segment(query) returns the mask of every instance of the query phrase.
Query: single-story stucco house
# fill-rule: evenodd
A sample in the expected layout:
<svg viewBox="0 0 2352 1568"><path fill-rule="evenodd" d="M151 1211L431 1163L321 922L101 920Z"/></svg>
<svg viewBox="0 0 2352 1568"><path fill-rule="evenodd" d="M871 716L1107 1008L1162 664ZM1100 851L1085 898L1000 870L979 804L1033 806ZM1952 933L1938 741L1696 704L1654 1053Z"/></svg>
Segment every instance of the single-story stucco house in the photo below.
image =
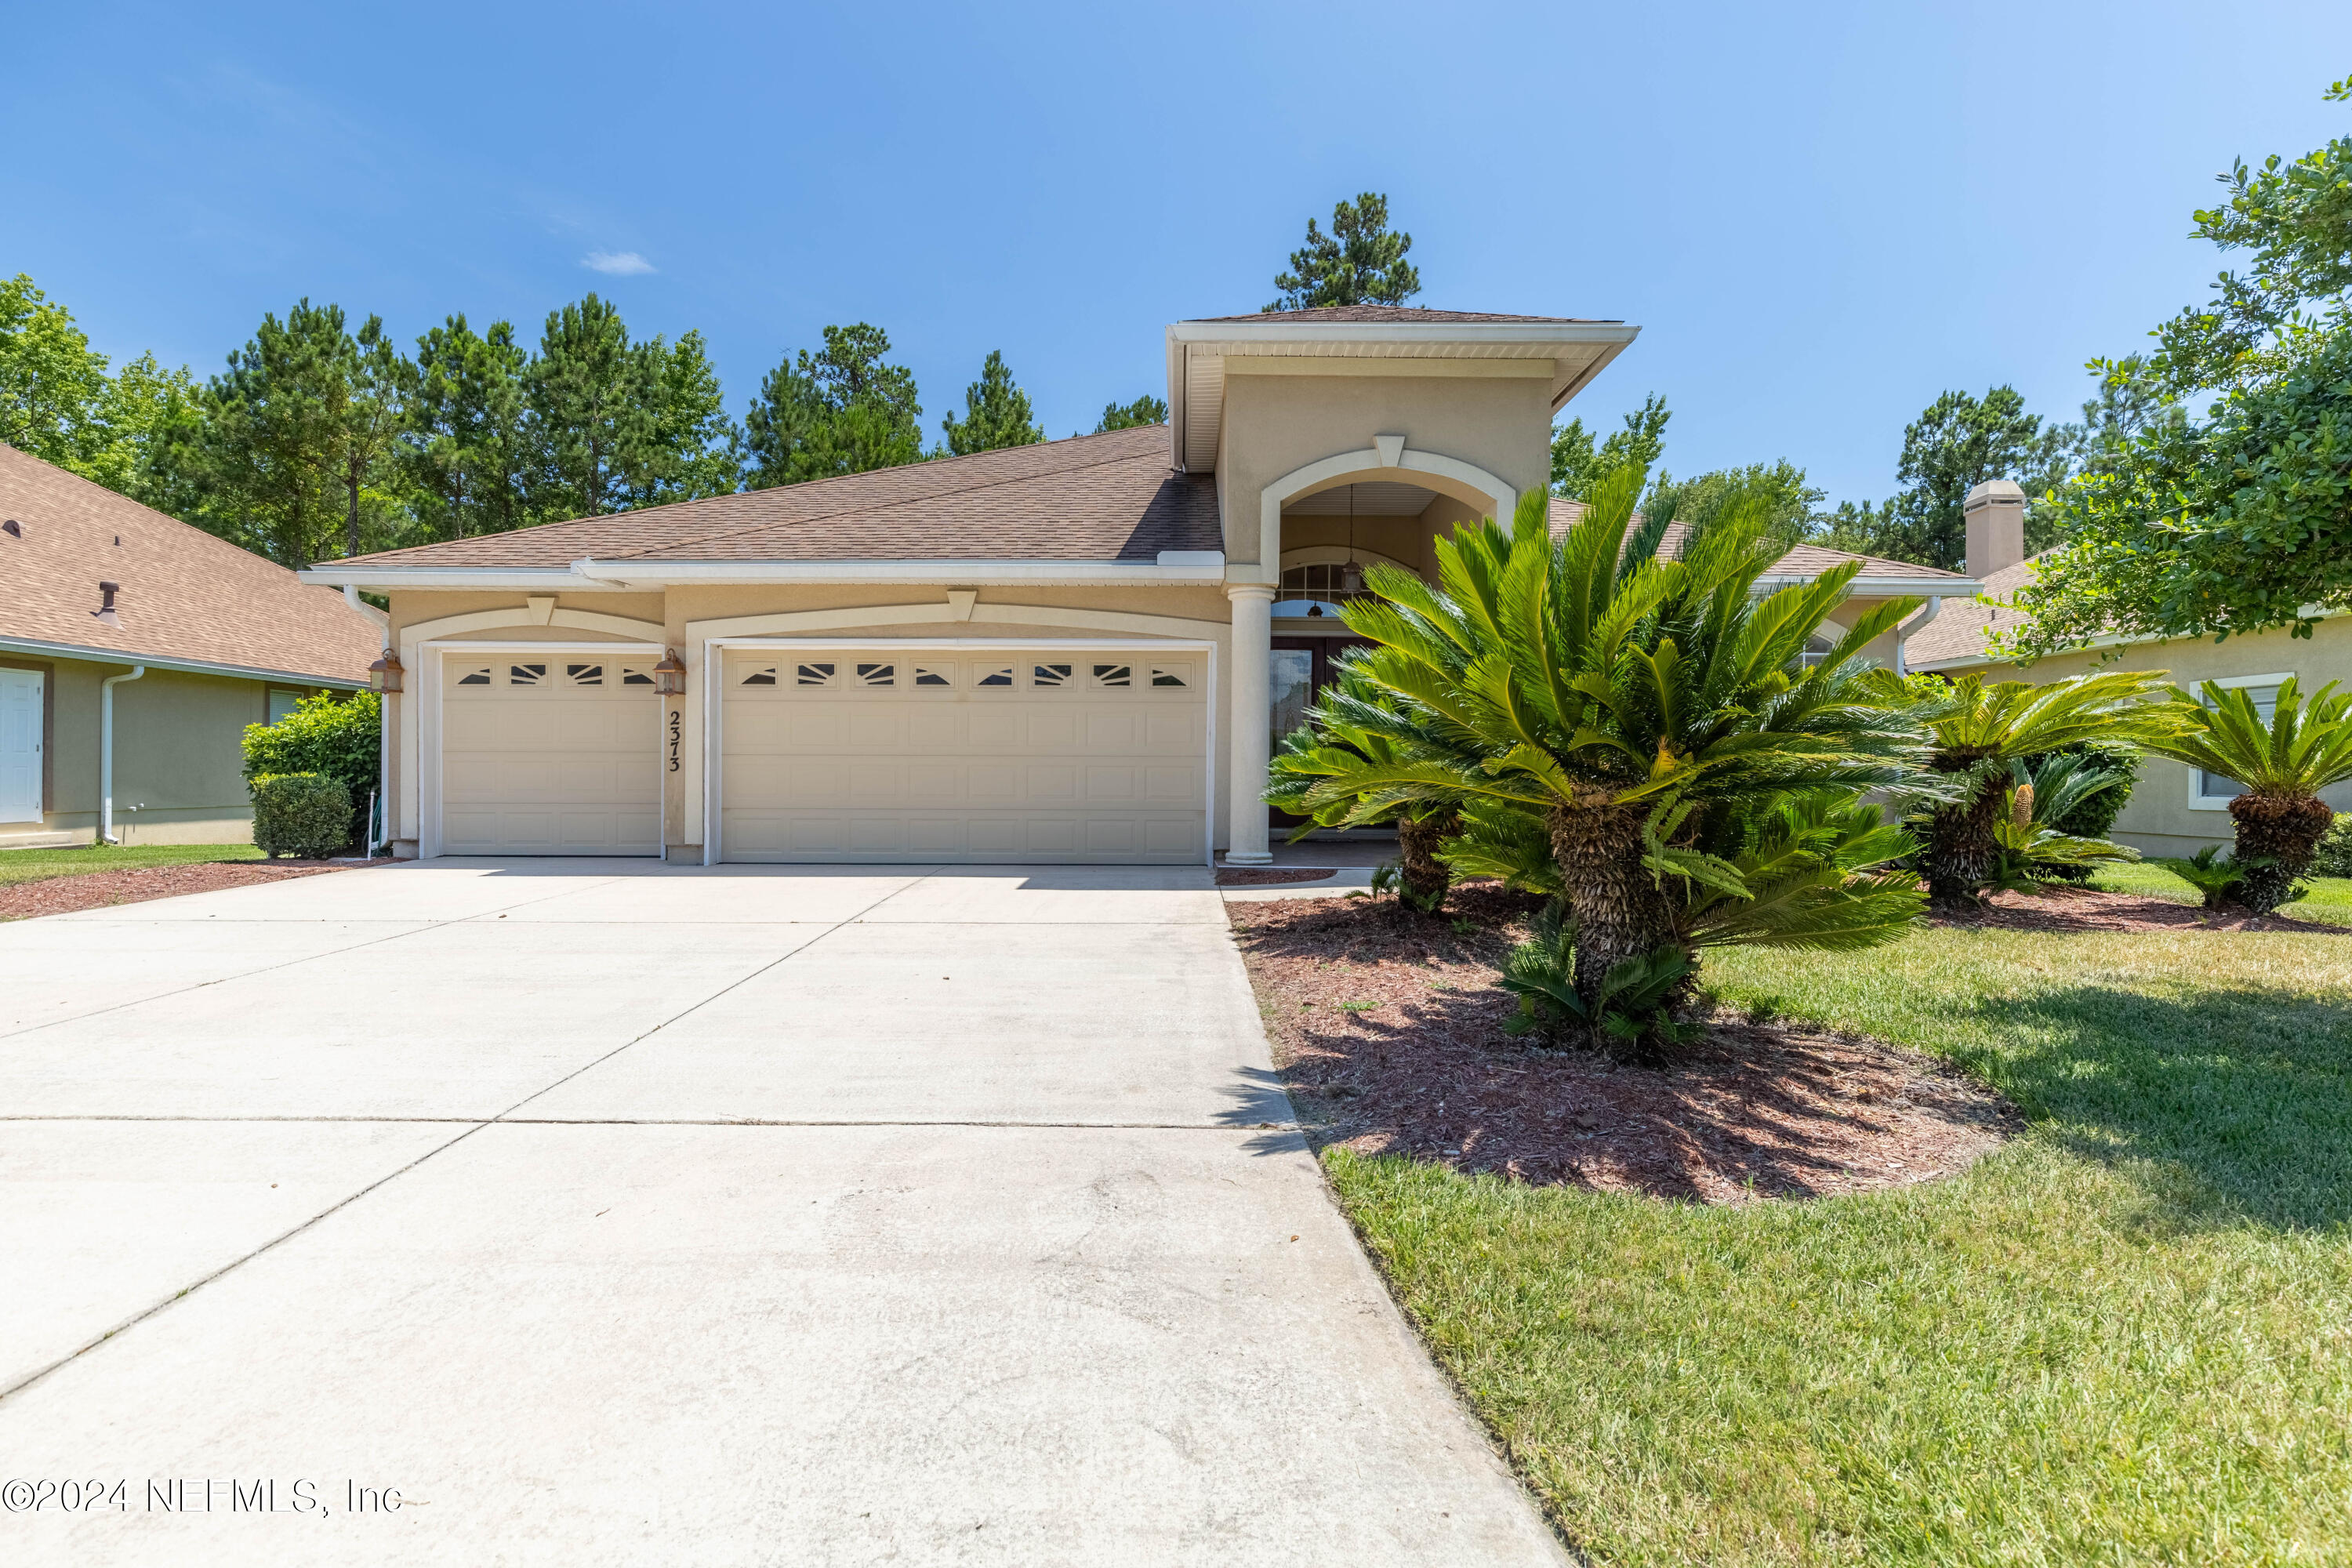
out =
<svg viewBox="0 0 2352 1568"><path fill-rule="evenodd" d="M2336 615L2319 619L2310 638L2295 638L2284 629L2229 638L2103 638L2088 648L2047 657L2022 667L1999 658L1990 644L1998 628L2021 615L2009 601L2032 580L2036 558L2024 555L2024 492L2011 480L1992 480L1974 487L1966 500L1968 574L1985 584L1980 599L1946 605L1934 621L1912 634L1908 647L1910 668L1948 673L1981 672L1986 678L2050 681L2103 668L2168 672L2172 682L2192 690L2207 680L2226 688L2252 688L2258 710L2268 717L2270 698L2290 675L2306 694L2333 680L2352 687L2352 620ZM2186 856L2207 845L2228 845L2235 834L2228 804L2242 788L2234 781L2160 758L2145 759L2131 799L2116 821L2111 837L2148 855ZM2352 810L2352 784L2321 792L2336 811Z"/></svg>
<svg viewBox="0 0 2352 1568"><path fill-rule="evenodd" d="M286 569L18 450L0 444L0 848L86 844L103 837L136 843L229 843L250 839L251 809L242 777L242 734L247 725L274 721L305 694L362 689L381 643L378 626L333 591L304 584Z"/></svg>
<svg viewBox="0 0 2352 1568"><path fill-rule="evenodd" d="M1638 329L1617 321L1361 306L1180 321L1165 332L1169 423L322 563L307 579L390 596L389 788L395 853L641 855L717 861L1266 862L1270 820L1260 794L1273 737L1291 727L1348 635L1334 611L1374 560L1431 574L1435 541L1465 520L1510 516L1521 493L1548 485L1553 416L1634 339ZM1857 586L1864 604L1909 593L1968 598L1979 584L1929 568L1871 562ZM1782 564L1794 578L1851 557L1807 549Z"/></svg>

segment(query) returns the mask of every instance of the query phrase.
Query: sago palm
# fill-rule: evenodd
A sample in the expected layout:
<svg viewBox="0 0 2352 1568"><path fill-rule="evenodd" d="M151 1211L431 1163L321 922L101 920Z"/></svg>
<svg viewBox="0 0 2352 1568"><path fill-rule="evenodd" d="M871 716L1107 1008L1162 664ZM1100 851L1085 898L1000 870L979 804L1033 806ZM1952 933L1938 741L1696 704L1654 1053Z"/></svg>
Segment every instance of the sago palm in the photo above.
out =
<svg viewBox="0 0 2352 1568"><path fill-rule="evenodd" d="M2147 749L2196 768L2236 780L2245 787L2228 805L2235 826L2235 863L2242 868L2241 897L2251 910L2266 914L2288 900L2294 882L2309 870L2315 850L2333 823L2333 812L2318 796L2321 790L2352 777L2352 694L2338 694L2332 681L2306 699L2293 677L2279 686L2267 723L2247 690L2204 682L2201 700L2174 688L2168 709L2180 721L2175 733L2147 742Z"/></svg>
<svg viewBox="0 0 2352 1568"><path fill-rule="evenodd" d="M1298 838L1317 827L1394 826L1398 833L1402 902L1419 912L1436 913L1442 907L1454 873L1439 852L1459 828L1457 803L1441 796L1406 801L1307 800L1314 786L1325 779L1417 754L1396 733L1397 703L1354 668L1353 653L1340 656L1336 679L1307 713L1303 723L1282 741L1271 760L1265 800L1268 805L1307 819L1292 836ZM1385 716L1381 729L1370 728L1361 721L1374 711Z"/></svg>
<svg viewBox="0 0 2352 1568"><path fill-rule="evenodd" d="M1756 584L1782 552L1761 535L1760 509L1743 505L1708 529L1679 561L1656 558L1657 520L1628 546L1627 532L1643 475L1627 468L1597 487L1590 510L1563 541L1549 538L1543 494L1523 499L1508 533L1491 521L1462 527L1437 546L1439 584L1381 565L1368 574L1375 596L1342 607L1349 627L1377 644L1352 662L1391 702L1381 709L1335 694L1327 706L1396 743L1394 759L1335 772L1307 792L1310 804L1502 803L1541 817L1575 931L1575 988L1596 1009L1607 977L1623 963L1688 946L1676 928L1677 883L1730 876L1698 846L1730 824L1797 790L1897 786L1917 776L1925 753L1906 700L1877 698L1862 679L1861 650L1916 605L1892 601L1863 613L1815 665L1804 663L1805 644L1845 599L1855 565L1759 597Z"/></svg>
<svg viewBox="0 0 2352 1568"><path fill-rule="evenodd" d="M2175 728L2151 698L2162 686L2163 674L2105 670L2039 685L2015 679L1987 683L1979 674L1964 674L1946 683L1922 676L1903 684L1920 702L1933 742L1931 766L1953 781L1953 796L1914 819L1925 843L1922 860L1931 899L1947 906L1969 902L1994 873L2001 852L1999 829L2008 815L2014 762L2042 756L2081 740L2145 743ZM1883 672L1876 679L1890 694L1895 683Z"/></svg>

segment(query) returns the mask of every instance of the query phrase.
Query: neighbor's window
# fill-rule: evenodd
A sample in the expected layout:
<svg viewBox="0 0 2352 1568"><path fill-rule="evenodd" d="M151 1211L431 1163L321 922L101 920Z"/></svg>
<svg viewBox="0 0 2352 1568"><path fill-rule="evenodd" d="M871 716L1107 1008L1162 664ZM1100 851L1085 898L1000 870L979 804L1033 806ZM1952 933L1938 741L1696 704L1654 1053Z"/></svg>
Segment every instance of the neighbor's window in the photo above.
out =
<svg viewBox="0 0 2352 1568"><path fill-rule="evenodd" d="M1818 634L1809 638L1801 655L1801 664L1808 668L1819 666L1836 645L1827 637Z"/></svg>
<svg viewBox="0 0 2352 1568"><path fill-rule="evenodd" d="M293 712L296 707L308 694L299 689L272 688L268 690L267 724L274 725ZM488 683L485 678L480 684Z"/></svg>
<svg viewBox="0 0 2352 1568"><path fill-rule="evenodd" d="M2200 797L2204 801L2223 802L2231 799L2244 792L2244 786L2238 781L2222 774L2199 770L2198 787ZM2257 715L2265 725L2273 718L2276 698L2282 682L2273 680L2259 684L2250 684L2236 689L2245 690L2252 701Z"/></svg>

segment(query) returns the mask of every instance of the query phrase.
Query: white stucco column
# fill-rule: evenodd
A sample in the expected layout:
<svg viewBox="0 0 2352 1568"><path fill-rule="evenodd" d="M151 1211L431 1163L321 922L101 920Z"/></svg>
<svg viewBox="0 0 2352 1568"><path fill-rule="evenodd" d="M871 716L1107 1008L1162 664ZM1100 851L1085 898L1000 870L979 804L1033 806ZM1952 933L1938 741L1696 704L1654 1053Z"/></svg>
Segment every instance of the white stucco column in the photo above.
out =
<svg viewBox="0 0 2352 1568"><path fill-rule="evenodd" d="M1269 762L1271 710L1270 673L1271 608L1276 589L1266 584L1228 584L1225 590L1232 605L1231 779L1229 792L1229 847L1225 860L1235 865L1270 865L1268 815L1262 795Z"/></svg>

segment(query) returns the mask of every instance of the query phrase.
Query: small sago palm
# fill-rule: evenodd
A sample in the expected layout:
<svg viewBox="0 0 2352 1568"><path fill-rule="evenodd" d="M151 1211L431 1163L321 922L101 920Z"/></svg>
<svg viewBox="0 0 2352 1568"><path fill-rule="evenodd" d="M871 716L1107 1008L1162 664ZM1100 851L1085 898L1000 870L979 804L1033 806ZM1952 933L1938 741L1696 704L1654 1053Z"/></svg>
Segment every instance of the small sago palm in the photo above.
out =
<svg viewBox="0 0 2352 1568"><path fill-rule="evenodd" d="M2352 776L2352 694L2338 694L2332 681L2306 699L2292 677L2277 689L2271 719L2265 723L2249 691L2203 683L2202 700L2175 688L2168 709L2182 721L2177 733L2147 742L2148 751L2242 783L2245 791L2231 800L2242 901L2257 913L2268 913L2288 900L2296 880L2309 870L2316 849L2335 819L2318 792Z"/></svg>
<svg viewBox="0 0 2352 1568"><path fill-rule="evenodd" d="M2163 674L2105 670L2039 685L2015 680L1987 682L1978 674L1961 675L1946 685L1928 676L1904 684L1918 699L1933 741L1931 766L1953 781L1953 796L1916 819L1924 841L1922 861L1931 900L1947 907L1969 902L1995 874L2001 852L2000 828L2009 814L2013 762L2039 757L2082 740L2143 743L2174 727L2159 716L2166 705L2148 700L2161 687Z"/></svg>
<svg viewBox="0 0 2352 1568"><path fill-rule="evenodd" d="M1456 803L1440 796L1405 802L1346 799L1309 802L1308 794L1322 780L1418 754L1412 742L1399 738L1396 702L1354 668L1353 655L1342 655L1335 679L1306 714L1305 722L1285 738L1271 760L1265 803L1307 819L1293 834L1294 840L1317 828L1393 826L1399 834L1400 901L1423 914L1440 911L1454 874L1440 852L1460 827Z"/></svg>
<svg viewBox="0 0 2352 1568"><path fill-rule="evenodd" d="M1726 878L1700 843L1795 790L1898 786L1916 777L1926 754L1906 700L1882 700L1863 679L1862 650L1916 605L1896 600L1862 613L1818 663L1805 664L1805 645L1845 599L1854 566L1759 596L1757 584L1782 552L1762 536L1760 507L1736 506L1675 562L1656 558L1657 519L1628 545L1627 534L1643 474L1627 468L1597 487L1589 510L1563 541L1550 539L1543 494L1524 498L1508 533L1492 521L1462 527L1437 546L1439 585L1384 565L1368 574L1375 598L1352 601L1341 612L1349 628L1378 644L1353 665L1392 700L1392 711L1354 715L1398 743L1395 760L1336 772L1307 792L1310 804L1502 803L1541 817L1575 932L1575 988L1597 1017L1607 977L1627 962L1688 947L1676 927L1677 883ZM1669 1006L1688 991L1687 977L1675 984Z"/></svg>

